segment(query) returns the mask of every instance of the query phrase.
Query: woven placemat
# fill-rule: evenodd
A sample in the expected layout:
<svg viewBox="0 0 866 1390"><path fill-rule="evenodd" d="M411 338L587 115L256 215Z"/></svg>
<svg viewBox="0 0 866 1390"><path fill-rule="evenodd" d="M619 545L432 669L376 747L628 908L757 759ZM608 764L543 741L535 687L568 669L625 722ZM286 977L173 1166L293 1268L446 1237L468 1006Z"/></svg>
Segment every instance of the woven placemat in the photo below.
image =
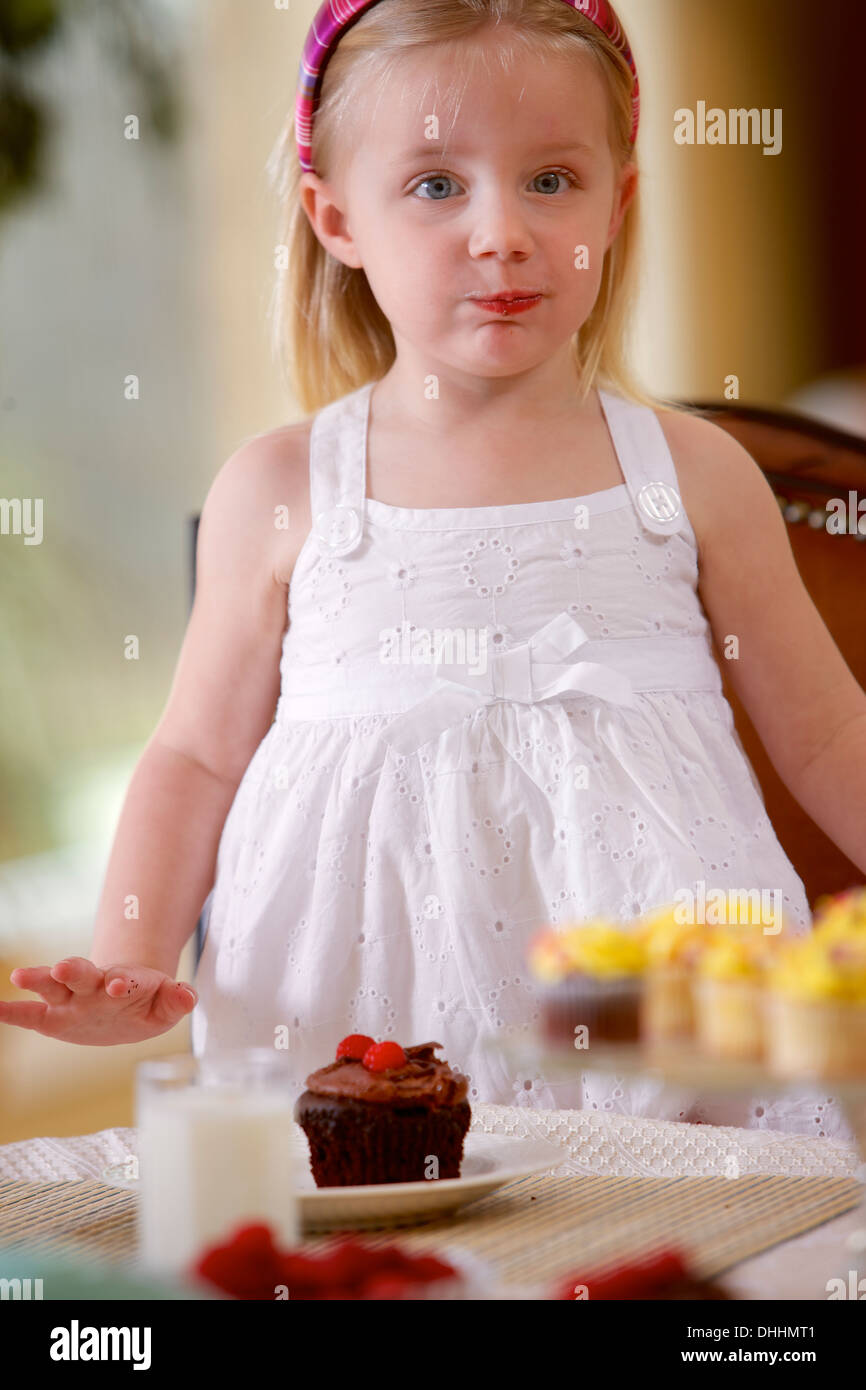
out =
<svg viewBox="0 0 866 1390"><path fill-rule="evenodd" d="M414 1248L460 1247L488 1263L505 1286L545 1284L578 1269L588 1270L662 1246L678 1245L699 1276L711 1278L750 1257L855 1208L862 1197L861 1186L853 1179L760 1176L735 1178L527 1177L478 1201L454 1215L412 1227L363 1233L371 1245L399 1240ZM0 1182L0 1246L74 1255L77 1263L111 1262L137 1274L136 1195L87 1180L54 1183ZM304 1243L313 1249L333 1237L315 1236Z"/></svg>

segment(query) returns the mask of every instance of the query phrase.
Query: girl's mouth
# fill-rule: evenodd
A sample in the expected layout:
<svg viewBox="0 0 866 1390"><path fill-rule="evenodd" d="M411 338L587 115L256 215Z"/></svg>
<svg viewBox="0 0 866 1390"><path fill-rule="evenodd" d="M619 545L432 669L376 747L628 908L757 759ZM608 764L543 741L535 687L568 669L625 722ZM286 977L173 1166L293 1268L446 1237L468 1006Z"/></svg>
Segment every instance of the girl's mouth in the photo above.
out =
<svg viewBox="0 0 866 1390"><path fill-rule="evenodd" d="M503 316L526 312L539 304L543 298L540 294L535 296L506 299L502 298L486 300L476 299L472 301L475 305L489 313L495 313Z"/></svg>

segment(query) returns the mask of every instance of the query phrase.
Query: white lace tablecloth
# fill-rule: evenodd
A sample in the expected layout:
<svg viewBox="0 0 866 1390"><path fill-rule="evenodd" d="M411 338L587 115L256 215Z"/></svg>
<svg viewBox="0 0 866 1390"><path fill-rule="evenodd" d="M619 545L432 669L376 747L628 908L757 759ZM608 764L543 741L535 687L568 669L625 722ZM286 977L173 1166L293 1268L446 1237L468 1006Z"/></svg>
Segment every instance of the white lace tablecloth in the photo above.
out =
<svg viewBox="0 0 866 1390"><path fill-rule="evenodd" d="M813 1140L776 1131L689 1124L604 1113L479 1104L473 1107L473 1128L486 1132L541 1137L560 1147L563 1162L549 1170L556 1175L674 1177L695 1176L742 1176L760 1174L865 1178L864 1166L855 1148L827 1140ZM860 1208L747 1260L725 1274L722 1281L735 1299L825 1299L828 1278L848 1279L848 1270L862 1266L866 1253L866 1210ZM0 1179L52 1182L82 1178L99 1179L106 1165L121 1163L137 1151L136 1131L129 1128L114 1128L87 1135L64 1138L43 1137L0 1146Z"/></svg>

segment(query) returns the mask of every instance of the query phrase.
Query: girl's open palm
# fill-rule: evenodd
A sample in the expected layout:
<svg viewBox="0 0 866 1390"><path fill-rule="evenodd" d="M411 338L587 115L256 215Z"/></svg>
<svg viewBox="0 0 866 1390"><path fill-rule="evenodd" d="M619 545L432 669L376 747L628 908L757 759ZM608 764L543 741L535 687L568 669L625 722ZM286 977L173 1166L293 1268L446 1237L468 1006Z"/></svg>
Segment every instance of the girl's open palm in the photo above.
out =
<svg viewBox="0 0 866 1390"><path fill-rule="evenodd" d="M92 1045L109 1045L140 1042L169 1030L194 1008L198 997L190 985L176 981L161 971L142 966L114 966L103 970L84 957L67 957L51 967L22 967L11 971L10 979L14 986L40 994L42 1001L0 1002L0 1023L9 1023L66 1041Z"/></svg>

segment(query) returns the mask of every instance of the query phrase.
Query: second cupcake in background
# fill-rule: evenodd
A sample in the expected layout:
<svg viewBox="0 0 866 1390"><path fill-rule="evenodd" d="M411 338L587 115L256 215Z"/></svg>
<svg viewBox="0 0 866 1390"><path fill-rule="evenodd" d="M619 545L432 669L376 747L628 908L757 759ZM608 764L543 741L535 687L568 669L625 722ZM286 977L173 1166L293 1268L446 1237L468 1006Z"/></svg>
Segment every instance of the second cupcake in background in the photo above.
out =
<svg viewBox="0 0 866 1390"><path fill-rule="evenodd" d="M666 1052L732 1063L764 1063L777 1077L833 1079L866 1078L866 890L865 886L816 900L812 932L804 937L751 916L737 893L729 893L720 913L724 922L687 921L681 906L669 905L631 923L617 925L598 920L540 929L530 945L529 964L541 996L541 1031L547 1042L583 1049L599 1044L640 1044L660 1060Z"/></svg>
<svg viewBox="0 0 866 1390"><path fill-rule="evenodd" d="M666 1044L691 1039L695 1032L695 1007L693 982L698 960L707 946L709 928L699 923L677 921L676 909L668 907L645 918L639 924L638 933L646 952L646 968L641 1033L643 1039L650 1044Z"/></svg>
<svg viewBox="0 0 866 1390"><path fill-rule="evenodd" d="M766 1042L765 989L767 975L773 956L772 939L761 935L760 928L736 926L716 930L700 956L694 981L697 1043L703 1055L731 1061L760 1061L764 1058Z"/></svg>
<svg viewBox="0 0 866 1390"><path fill-rule="evenodd" d="M530 945L528 963L539 988L543 1036L552 1043L570 1043L579 1050L597 1043L634 1043L639 1040L646 954L644 943L636 931L598 921L555 928L548 926L539 930Z"/></svg>
<svg viewBox="0 0 866 1390"><path fill-rule="evenodd" d="M866 887L857 887L832 895L823 895L816 900L813 915L813 931L832 932L847 935L852 932L866 934Z"/></svg>
<svg viewBox="0 0 866 1390"><path fill-rule="evenodd" d="M779 1076L846 1080L866 1078L866 930L854 926L846 933L838 920L818 927L810 937L790 943L781 951L768 980L768 1062L773 1072Z"/></svg>

